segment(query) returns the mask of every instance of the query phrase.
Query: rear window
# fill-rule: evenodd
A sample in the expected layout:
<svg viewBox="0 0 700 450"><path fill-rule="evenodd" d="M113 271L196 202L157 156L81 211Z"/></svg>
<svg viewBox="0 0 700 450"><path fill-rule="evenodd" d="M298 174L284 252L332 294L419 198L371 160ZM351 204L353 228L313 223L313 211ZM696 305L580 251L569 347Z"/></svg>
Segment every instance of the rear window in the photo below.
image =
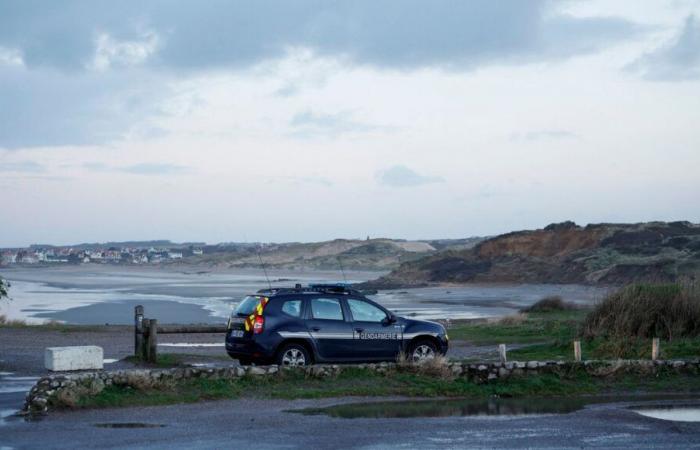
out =
<svg viewBox="0 0 700 450"><path fill-rule="evenodd" d="M295 317L301 317L301 304L302 304L301 300L288 300L283 303L282 308L282 312L288 315Z"/></svg>
<svg viewBox="0 0 700 450"><path fill-rule="evenodd" d="M248 316L253 313L260 302L262 297L252 296L247 296L240 302L234 311L234 314L238 316Z"/></svg>

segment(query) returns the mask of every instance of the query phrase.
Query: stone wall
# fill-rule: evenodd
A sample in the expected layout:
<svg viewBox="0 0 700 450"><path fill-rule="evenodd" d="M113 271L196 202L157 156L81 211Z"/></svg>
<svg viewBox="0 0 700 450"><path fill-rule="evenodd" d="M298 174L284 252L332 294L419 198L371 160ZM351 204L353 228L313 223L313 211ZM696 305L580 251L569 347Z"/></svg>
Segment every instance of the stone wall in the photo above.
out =
<svg viewBox="0 0 700 450"><path fill-rule="evenodd" d="M336 376L344 370L361 368L390 376L399 372L417 372L428 375L455 378L465 378L474 383L487 383L493 380L543 374L570 375L582 371L593 376L604 377L620 373L655 374L661 371L674 371L679 373L700 374L700 360L684 361L623 360L574 362L566 361L539 361L496 363L481 363L447 362L442 361L422 365L386 363L345 365L318 365L296 368L285 368L281 371L292 370L304 371L307 377L323 378ZM67 374L55 373L41 378L27 395L24 411L31 414L42 414L57 406L74 406L82 396L97 395L107 386L113 385L143 389L161 389L183 380L200 378L213 379L235 379L246 376L279 376L280 370L279 366L260 366L215 368L193 368L151 369L88 372Z"/></svg>

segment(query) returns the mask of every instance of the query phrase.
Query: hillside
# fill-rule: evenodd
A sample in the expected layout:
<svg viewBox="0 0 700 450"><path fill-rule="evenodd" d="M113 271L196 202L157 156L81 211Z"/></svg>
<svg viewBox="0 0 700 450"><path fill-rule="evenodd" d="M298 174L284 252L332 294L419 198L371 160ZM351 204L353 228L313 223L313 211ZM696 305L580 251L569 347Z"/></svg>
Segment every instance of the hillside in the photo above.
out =
<svg viewBox="0 0 700 450"><path fill-rule="evenodd" d="M389 270L397 267L402 263L414 260L436 252L438 250L428 241L412 241L385 239L357 240L338 239L330 241L311 243L296 243L262 244L253 246L233 245L217 248L208 248L204 255L187 257L173 264L226 268L259 267L261 259L269 267L295 269L324 269L337 270L341 267L350 270ZM475 238L451 241L446 248L463 248L479 241Z"/></svg>
<svg viewBox="0 0 700 450"><path fill-rule="evenodd" d="M669 281L684 276L694 276L700 272L700 225L687 222L655 222L635 224L592 224L582 228L571 222L550 225L543 229L509 233L484 240L471 248L460 250L447 249L403 264L386 276L368 283L367 287L390 288L426 285L445 282L463 283L470 282L575 283L614 285L641 280Z"/></svg>

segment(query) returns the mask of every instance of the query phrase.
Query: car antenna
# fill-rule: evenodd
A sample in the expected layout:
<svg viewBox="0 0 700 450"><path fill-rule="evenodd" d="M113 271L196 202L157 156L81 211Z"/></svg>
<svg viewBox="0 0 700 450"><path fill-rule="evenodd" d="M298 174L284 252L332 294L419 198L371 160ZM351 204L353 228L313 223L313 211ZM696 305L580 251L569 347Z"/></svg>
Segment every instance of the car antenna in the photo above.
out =
<svg viewBox="0 0 700 450"><path fill-rule="evenodd" d="M257 251L257 254L264 272L266 280L268 284L269 289L272 290L271 283L267 273L266 266L262 259L259 246L256 247Z"/></svg>
<svg viewBox="0 0 700 450"><path fill-rule="evenodd" d="M345 284L347 285L347 279L345 274L340 256L337 257L337 258L343 279Z"/></svg>

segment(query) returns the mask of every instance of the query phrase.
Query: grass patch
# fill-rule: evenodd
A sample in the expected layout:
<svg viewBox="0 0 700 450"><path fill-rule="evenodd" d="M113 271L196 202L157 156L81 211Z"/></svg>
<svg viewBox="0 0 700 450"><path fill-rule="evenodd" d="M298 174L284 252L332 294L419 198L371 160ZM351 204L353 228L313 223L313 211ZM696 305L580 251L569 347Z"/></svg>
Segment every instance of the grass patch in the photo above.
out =
<svg viewBox="0 0 700 450"><path fill-rule="evenodd" d="M580 325L584 319L587 311L580 309L526 314L523 320L511 321L505 318L499 322L468 325L457 325L449 329L448 333L451 339L464 340L480 345L504 343L531 343L547 341L570 341L577 336Z"/></svg>
<svg viewBox="0 0 700 450"><path fill-rule="evenodd" d="M700 377L681 375L670 372L662 372L656 377L641 376L628 374L615 377L598 378L588 375L583 371L565 376L550 374L500 380L485 384L474 384L462 378L447 380L414 373L402 372L388 376L367 370L368 369L345 369L338 377L325 379L307 378L300 372L284 372L274 377L246 377L230 380L217 380L199 379L183 381L163 389L136 389L127 387L109 386L97 395L81 398L77 403L77 407L111 407L161 405L220 399L255 398L304 399L350 396L398 396L487 398L493 396L509 397L560 396L633 392L660 392L664 391L683 392L700 392Z"/></svg>

